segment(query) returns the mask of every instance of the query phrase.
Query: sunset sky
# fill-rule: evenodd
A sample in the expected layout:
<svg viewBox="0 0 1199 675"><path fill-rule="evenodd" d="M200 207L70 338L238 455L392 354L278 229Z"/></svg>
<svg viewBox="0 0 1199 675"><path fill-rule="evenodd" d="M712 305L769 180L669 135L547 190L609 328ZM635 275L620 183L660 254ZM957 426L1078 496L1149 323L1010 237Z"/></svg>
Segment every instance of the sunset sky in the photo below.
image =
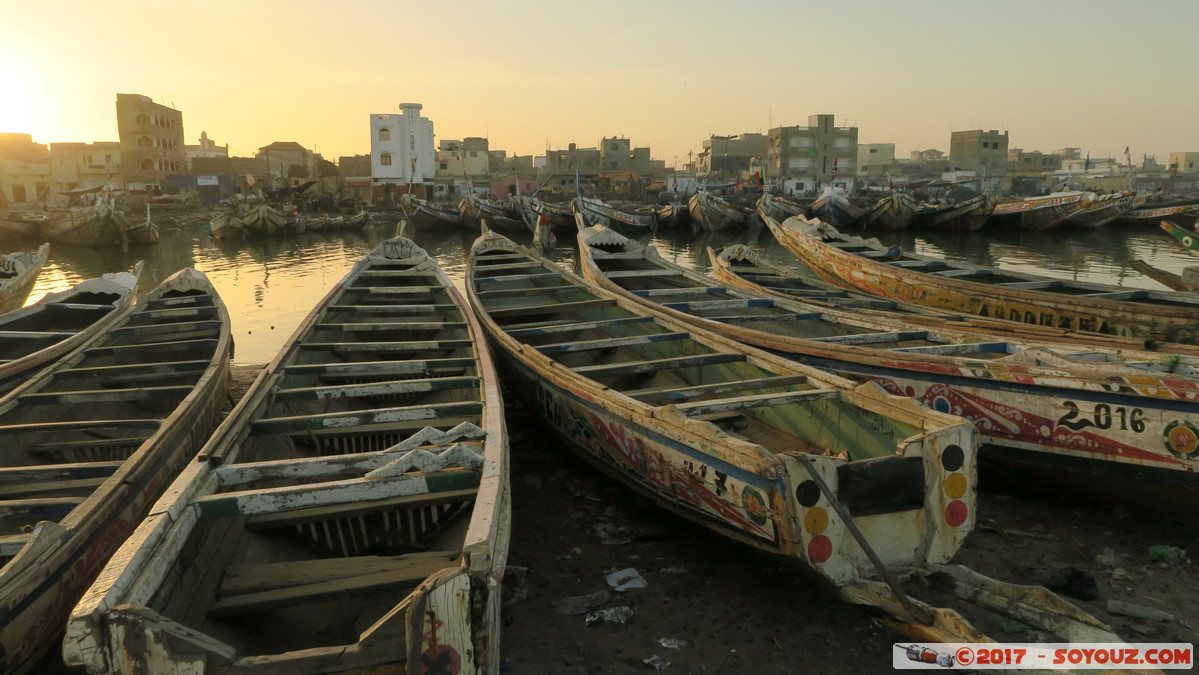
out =
<svg viewBox="0 0 1199 675"><path fill-rule="evenodd" d="M625 136L670 164L683 162L712 134L729 135L807 123L809 114L833 113L839 126L858 126L860 143L894 142L899 158L918 148L948 150L952 130L1008 129L1012 148L1046 151L1075 146L1095 157L1154 154L1164 163L1168 152L1199 151L1198 1L1154 0L1134 4L1115 0L1010 0L995 2L862 0L831 3L786 1L685 2L610 0L604 3L356 0L331 1L117 0L106 2L6 2L0 27L0 132L28 132L39 142L116 140L115 94L139 93L182 110L187 144L196 144L201 131L242 157L273 141L295 141L330 158L369 152L369 114L397 112L399 102L421 102L439 140L486 135L492 148L533 155L574 142L593 147L603 136Z"/></svg>

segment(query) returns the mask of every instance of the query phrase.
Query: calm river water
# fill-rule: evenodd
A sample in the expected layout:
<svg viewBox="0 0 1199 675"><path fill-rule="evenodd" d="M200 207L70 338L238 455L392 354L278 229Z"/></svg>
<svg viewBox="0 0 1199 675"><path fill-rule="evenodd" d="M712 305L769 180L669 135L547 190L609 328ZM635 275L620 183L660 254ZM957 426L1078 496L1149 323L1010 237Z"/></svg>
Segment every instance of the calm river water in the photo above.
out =
<svg viewBox="0 0 1199 675"><path fill-rule="evenodd" d="M32 303L48 292L64 289L85 278L130 268L138 259L146 261L141 288L143 292L182 267L193 266L209 275L230 310L238 364L267 363L319 299L364 253L394 232L394 224L376 222L360 231L301 235L233 243L216 242L197 228L164 229L159 244L129 249L52 245L51 258L29 298ZM1058 277L1107 283L1127 287L1158 289L1165 288L1128 267L1137 258L1174 273L1199 262L1167 234L1156 228L1111 227L1095 231L1066 231L1050 233L1003 231L966 234L927 232L875 233L886 244L898 244L924 254ZM744 243L763 249L770 260L797 265L792 255L774 240L765 226L743 232L693 233L682 229L661 229L651 241L665 257L700 270L710 269L704 248ZM450 277L461 286L465 271L465 257L474 236L471 232L416 232L415 241L437 256ZM574 242L566 238L548 257L574 265Z"/></svg>

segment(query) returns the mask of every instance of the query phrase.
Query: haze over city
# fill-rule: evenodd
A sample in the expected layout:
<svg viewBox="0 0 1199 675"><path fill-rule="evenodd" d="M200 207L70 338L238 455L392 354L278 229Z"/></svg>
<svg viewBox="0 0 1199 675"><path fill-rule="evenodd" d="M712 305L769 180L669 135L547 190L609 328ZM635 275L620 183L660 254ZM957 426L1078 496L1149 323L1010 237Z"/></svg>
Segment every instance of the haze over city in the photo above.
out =
<svg viewBox="0 0 1199 675"><path fill-rule="evenodd" d="M903 3L869 0L835 4L765 1L734 4L710 1L645 3L616 0L602 5L546 2L425 4L357 0L337 5L314 2L157 2L126 0L113 3L25 3L6 6L0 53L0 132L30 133L38 143L117 140L113 103L117 92L140 93L182 111L187 143L195 142L201 131L239 156L277 140L295 141L329 158L370 152L368 115L398 111L400 101L421 102L440 140L485 135L492 147L527 156L574 143L587 147L605 136L624 136L670 165L685 163L706 138L806 123L811 114L832 113L838 125L859 127L861 143L896 143L896 156L928 148L947 150L951 131L969 129L1009 130L1011 148L1046 151L1075 146L1096 157L1158 155L1199 149L1199 90L1193 86L1199 46L1192 36L1199 4L1179 0L1130 5L1112 0L985 4L942 1Z"/></svg>

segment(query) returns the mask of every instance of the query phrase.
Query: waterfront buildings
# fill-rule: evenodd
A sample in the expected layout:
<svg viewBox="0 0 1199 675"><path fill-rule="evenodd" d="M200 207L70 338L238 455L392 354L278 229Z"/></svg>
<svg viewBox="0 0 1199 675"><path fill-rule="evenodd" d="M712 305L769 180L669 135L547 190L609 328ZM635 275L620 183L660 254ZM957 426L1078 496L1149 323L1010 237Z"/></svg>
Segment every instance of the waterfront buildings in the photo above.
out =
<svg viewBox="0 0 1199 675"><path fill-rule="evenodd" d="M182 115L180 111L168 106L156 103L148 97L137 94L120 94L116 94L116 111L123 180L127 189L156 191L161 178L169 175L183 173L187 170Z"/></svg>

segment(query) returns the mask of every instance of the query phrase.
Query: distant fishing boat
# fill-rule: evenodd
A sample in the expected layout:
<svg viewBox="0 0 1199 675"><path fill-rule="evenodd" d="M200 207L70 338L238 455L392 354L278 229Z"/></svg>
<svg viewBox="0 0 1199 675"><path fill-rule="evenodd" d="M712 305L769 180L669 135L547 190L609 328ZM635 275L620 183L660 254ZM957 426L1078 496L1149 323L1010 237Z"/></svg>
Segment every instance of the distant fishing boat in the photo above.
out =
<svg viewBox="0 0 1199 675"><path fill-rule="evenodd" d="M42 244L34 253L20 252L0 254L0 313L8 312L23 305L47 260L49 252L49 244Z"/></svg>

